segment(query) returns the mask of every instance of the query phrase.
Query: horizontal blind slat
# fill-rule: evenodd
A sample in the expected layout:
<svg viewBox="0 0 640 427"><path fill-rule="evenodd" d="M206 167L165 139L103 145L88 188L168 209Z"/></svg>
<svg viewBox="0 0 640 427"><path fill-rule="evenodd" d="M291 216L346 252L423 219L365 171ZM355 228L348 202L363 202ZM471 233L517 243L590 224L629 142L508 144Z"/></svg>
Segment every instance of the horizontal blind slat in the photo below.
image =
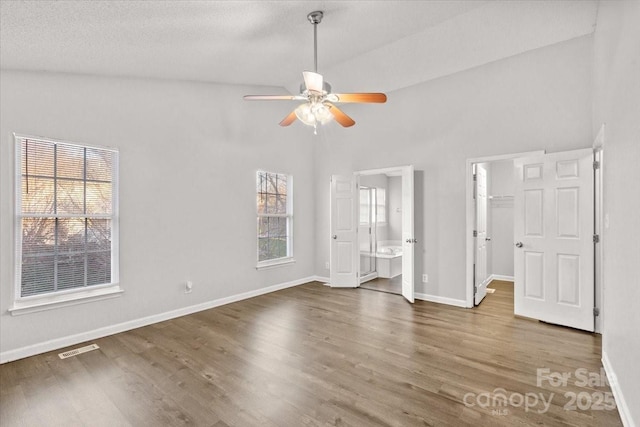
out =
<svg viewBox="0 0 640 427"><path fill-rule="evenodd" d="M117 151L31 138L17 138L20 145L20 192L21 212L17 214L22 230L21 244L18 250L21 258L20 295L24 297L93 285L111 283L111 230L113 217L115 168L117 164Z"/></svg>

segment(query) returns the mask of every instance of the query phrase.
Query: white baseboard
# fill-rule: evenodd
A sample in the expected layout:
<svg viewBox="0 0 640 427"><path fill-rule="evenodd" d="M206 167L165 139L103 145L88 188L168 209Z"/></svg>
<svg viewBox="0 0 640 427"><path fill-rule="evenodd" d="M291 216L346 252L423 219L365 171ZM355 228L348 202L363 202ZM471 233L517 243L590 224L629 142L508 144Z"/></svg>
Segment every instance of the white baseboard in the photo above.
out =
<svg viewBox="0 0 640 427"><path fill-rule="evenodd" d="M330 278L328 277L320 276L316 275L315 277L314 275L314 280L320 282L325 283L323 284L328 285L330 281Z"/></svg>
<svg viewBox="0 0 640 427"><path fill-rule="evenodd" d="M497 280L504 281L514 282L514 276L501 275L495 274L491 274L489 278L489 282L493 280Z"/></svg>
<svg viewBox="0 0 640 427"><path fill-rule="evenodd" d="M616 375L605 351L602 351L602 363L615 400L618 411L622 422L625 427L632 427L636 426L633 419L632 419L630 411L618 382Z"/></svg>
<svg viewBox="0 0 640 427"><path fill-rule="evenodd" d="M77 344L149 325L235 302L307 283L318 280L317 275L274 285L202 303L121 323L77 334L51 340L8 351L0 352L0 364L9 362Z"/></svg>
<svg viewBox="0 0 640 427"><path fill-rule="evenodd" d="M467 308L466 300L455 299L446 297L438 296L431 295L422 293L414 293L415 299L444 304L450 305L458 307Z"/></svg>

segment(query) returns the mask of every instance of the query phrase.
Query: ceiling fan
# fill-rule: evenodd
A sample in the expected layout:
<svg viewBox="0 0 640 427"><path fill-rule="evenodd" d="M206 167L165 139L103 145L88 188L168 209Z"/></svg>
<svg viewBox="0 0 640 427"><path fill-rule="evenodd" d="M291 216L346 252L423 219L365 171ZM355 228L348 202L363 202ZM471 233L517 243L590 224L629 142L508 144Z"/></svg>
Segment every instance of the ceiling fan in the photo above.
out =
<svg viewBox="0 0 640 427"><path fill-rule="evenodd" d="M323 11L315 11L308 14L307 18L314 25L314 71L303 71L304 83L300 84L300 95L245 95L244 100L284 100L305 101L280 122L280 126L290 126L297 118L306 125L314 127L314 134L317 134L317 125L329 123L333 118L344 127L354 126L355 121L336 106L335 103L384 103L388 99L384 93L331 93L331 85L323 79L322 75L317 72L317 26L323 18Z"/></svg>

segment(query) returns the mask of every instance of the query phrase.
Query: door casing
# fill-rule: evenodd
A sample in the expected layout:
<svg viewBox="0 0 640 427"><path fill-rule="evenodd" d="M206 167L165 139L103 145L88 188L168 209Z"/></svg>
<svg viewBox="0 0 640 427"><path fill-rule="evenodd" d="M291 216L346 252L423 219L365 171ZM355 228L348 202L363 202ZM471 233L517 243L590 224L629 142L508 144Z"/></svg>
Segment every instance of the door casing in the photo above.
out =
<svg viewBox="0 0 640 427"><path fill-rule="evenodd" d="M466 160L466 165L466 285L466 308L473 308L475 299L474 290L474 269L475 247L475 239L473 235L476 220L474 192L475 184L473 177L473 173L474 165L480 163L487 163L495 161L506 160L545 154L545 150L540 150L536 151L472 158Z"/></svg>
<svg viewBox="0 0 640 427"><path fill-rule="evenodd" d="M473 180L473 164L520 158L545 154L546 150L535 151L480 157L467 159L466 164L466 283L466 308L474 308L474 271L475 241L473 235L475 224L475 202L473 195L475 184ZM599 168L595 174L595 208L596 220L594 226L594 232L602 237L604 232L606 220L603 205L603 188L604 150L606 125L602 124L593 143L595 158L599 163ZM602 309L604 299L603 292L604 262L603 247L601 243L596 246L595 267L595 296L596 306L600 308L599 316L595 317L595 333L602 333L603 320L605 315Z"/></svg>
<svg viewBox="0 0 640 427"><path fill-rule="evenodd" d="M359 185L359 177L366 175L374 175L385 174L393 176L402 176L404 172L413 174L414 169L412 165L408 165L404 166L400 166L377 169L365 170L354 172L354 178ZM414 261L413 256L407 257L403 256L403 271L409 271L414 272ZM404 295L410 302L414 302L415 286L415 274L411 274L411 283L412 281L411 291L409 296ZM356 268L359 273L360 270L360 258L357 256L357 264ZM356 206L356 218L359 218L359 202ZM405 263L410 261L410 268L406 268ZM403 242L405 235L405 230L403 230ZM415 229L410 231L412 235L415 231ZM403 182L403 194L405 190ZM356 286L360 285L359 280ZM332 270L333 265L329 266ZM414 224L412 220L412 229ZM413 188L410 189L413 193ZM413 204L414 196L412 203L413 208Z"/></svg>

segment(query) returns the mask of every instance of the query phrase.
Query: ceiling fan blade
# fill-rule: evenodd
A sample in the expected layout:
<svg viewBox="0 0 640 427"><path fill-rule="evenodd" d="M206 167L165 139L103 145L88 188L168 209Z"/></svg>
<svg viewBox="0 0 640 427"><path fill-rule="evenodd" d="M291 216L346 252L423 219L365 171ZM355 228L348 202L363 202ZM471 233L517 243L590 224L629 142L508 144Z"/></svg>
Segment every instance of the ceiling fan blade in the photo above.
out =
<svg viewBox="0 0 640 427"><path fill-rule="evenodd" d="M330 95L336 99L332 102L355 103L385 103L387 99L386 94L382 93L344 93L342 94L339 93L335 94Z"/></svg>
<svg viewBox="0 0 640 427"><path fill-rule="evenodd" d="M335 118L336 121L344 127L349 127L354 125L355 121L336 106L326 101L325 103Z"/></svg>
<svg viewBox="0 0 640 427"><path fill-rule="evenodd" d="M323 76L317 73L308 71L304 71L303 74L305 85L308 91L320 94L322 94L323 90Z"/></svg>
<svg viewBox="0 0 640 427"><path fill-rule="evenodd" d="M307 99L298 95L246 95L242 98L245 100L286 100Z"/></svg>
<svg viewBox="0 0 640 427"><path fill-rule="evenodd" d="M291 125L296 119L297 117L294 110L279 123L283 127Z"/></svg>

